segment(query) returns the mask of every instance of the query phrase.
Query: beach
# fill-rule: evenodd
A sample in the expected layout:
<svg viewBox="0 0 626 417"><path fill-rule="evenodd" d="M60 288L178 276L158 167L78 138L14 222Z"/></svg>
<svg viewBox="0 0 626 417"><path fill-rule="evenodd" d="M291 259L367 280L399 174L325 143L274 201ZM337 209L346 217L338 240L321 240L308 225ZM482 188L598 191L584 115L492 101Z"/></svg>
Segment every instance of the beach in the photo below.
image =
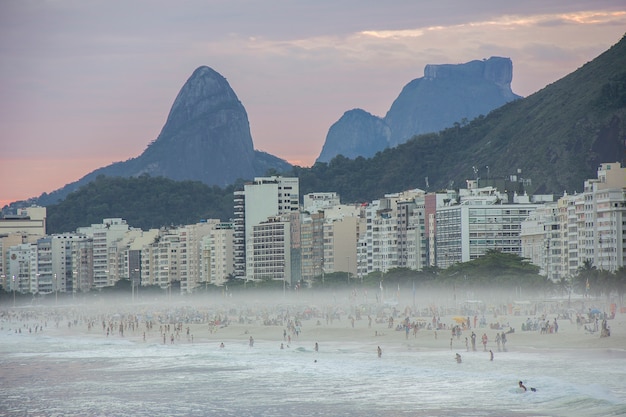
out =
<svg viewBox="0 0 626 417"><path fill-rule="evenodd" d="M581 325L572 317L560 317L560 313L514 314L440 315L412 314L428 310L403 305L387 306L352 302L348 297L325 300L239 300L235 297L204 302L107 303L93 306L46 306L3 309L0 336L2 353L0 383L4 397L0 416L115 416L120 415L321 416L404 415L415 416L594 416L626 414L626 389L622 386L626 363L626 315L619 312L607 322L611 335L603 338L594 328L595 319ZM519 396L518 379L538 390L530 397ZM521 330L533 323L551 324L544 330ZM496 343L496 336L505 333L506 345ZM476 334L475 351L471 343L472 331ZM463 358L460 364L454 360L457 353ZM485 347L481 341L484 333L488 337Z"/></svg>
<svg viewBox="0 0 626 417"><path fill-rule="evenodd" d="M289 303L264 303L244 301L238 306L237 300L218 300L208 303L179 301L172 303L158 301L133 305L116 303L108 305L84 306L79 305L26 307L5 310L0 324L3 332L20 331L26 333L36 325L45 326L42 330L51 335L120 338L139 343L163 343L163 334L167 333L167 343L171 344L170 335L175 334L175 343L248 343L251 335L257 342L281 344L287 342L286 333L294 346L311 346L318 342L357 343L365 345L384 345L390 349L447 349L466 350L465 337L471 342L471 334L475 332L477 351L484 350L481 340L483 334L488 335L487 350L497 350L496 338L498 334L507 334L506 350L557 349L626 350L626 314L620 313L606 320L611 336L601 337L601 325L604 311L597 315L597 323L585 312L577 313L586 322L577 324L574 313L564 318L562 313L541 311L534 314L471 314L425 315L413 311L408 306L402 310L378 307L373 303L366 308L362 305L350 307L349 303L332 302L311 308L312 302L307 300L293 300ZM522 330L529 322L536 326L531 330ZM543 333L541 326L547 323L552 327ZM457 325L460 329L460 335L453 334L452 329ZM171 324L169 332L160 327L165 323ZM298 321L298 332L289 326ZM170 329L175 325L182 326L178 331ZM124 333L119 332L120 323L124 326ZM151 329L145 326L148 320L152 325ZM128 322L135 322L131 329ZM409 323L409 332L404 326Z"/></svg>

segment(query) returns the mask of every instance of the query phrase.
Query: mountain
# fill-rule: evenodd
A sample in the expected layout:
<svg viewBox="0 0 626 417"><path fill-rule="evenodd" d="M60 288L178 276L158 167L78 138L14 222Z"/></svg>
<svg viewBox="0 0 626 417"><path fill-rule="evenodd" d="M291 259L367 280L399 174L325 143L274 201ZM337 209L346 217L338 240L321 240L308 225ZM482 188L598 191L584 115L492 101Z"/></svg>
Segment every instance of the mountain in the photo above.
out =
<svg viewBox="0 0 626 417"><path fill-rule="evenodd" d="M337 155L353 158L358 156L371 157L377 152L403 143L415 135L439 131L452 126L456 123L473 119L520 97L512 92L510 84L512 80L512 61L508 58L492 57L485 60L476 60L462 64L426 65L424 72L424 77L412 80L401 91L384 118L380 118L359 109L346 112L330 129L317 162L327 162Z"/></svg>
<svg viewBox="0 0 626 417"><path fill-rule="evenodd" d="M291 167L287 162L264 152L254 150L246 110L224 77L206 65L197 68L183 86L173 104L165 124L156 140L151 143L141 155L123 162L118 162L91 172L79 180L49 194L42 195L38 200L39 204L48 205L61 200L71 192L103 175L110 177L134 177L146 174L155 177L161 176L175 180L197 180L209 185L225 186L232 184L238 179L249 179L266 174L268 170L285 171Z"/></svg>
<svg viewBox="0 0 626 417"><path fill-rule="evenodd" d="M618 44L572 73L528 97L511 102L466 124L459 123L440 132L416 136L405 143L378 153L371 158L358 157L354 159L338 156L328 163L317 162L312 168L294 167L283 175L300 177L300 194L323 191L333 191L339 193L343 202L364 202L379 198L385 194L416 188L434 191L449 187L464 187L467 178L478 178L480 186L493 185L509 192L573 193L581 190L585 179L595 178L598 165L603 162L626 162L626 37ZM162 192L170 184L160 181L148 181L141 177L118 181L97 181L72 195L67 203L49 207L49 227L57 231L67 220L79 225L92 224L91 218L116 217L129 206L128 195L135 195L138 188L149 202L150 196L168 195L171 191ZM214 186L210 200L215 204L203 203L196 215L217 216L223 214L232 203L231 189L218 190ZM167 204L156 204L161 213L153 212L147 217L159 217L162 225L179 224L180 220L176 207L185 210L185 197L191 193L184 193ZM347 117L368 117L364 111L350 111ZM142 224L140 219L135 219L136 224Z"/></svg>
<svg viewBox="0 0 626 417"><path fill-rule="evenodd" d="M344 113L344 115L335 123L330 128L324 145L318 161L323 160L328 160L337 155L342 155L351 159L361 156L368 158L373 156L379 151L388 147L389 142L391 135L391 130L384 120L377 117L361 109L354 109Z"/></svg>
<svg viewBox="0 0 626 417"><path fill-rule="evenodd" d="M626 162L626 36L615 45L579 69L528 97L510 102L484 116L480 116L468 124L458 124L441 132L417 136L403 144L380 152L370 159L337 157L328 163L317 163L309 169L294 168L293 174L300 177L300 190L304 193L314 190L334 191L339 193L344 201L369 201L385 194L417 187L431 191L449 187L463 187L467 179L480 178L480 185L497 185L509 191L562 194L580 192L586 179L595 178L599 164L605 162Z"/></svg>

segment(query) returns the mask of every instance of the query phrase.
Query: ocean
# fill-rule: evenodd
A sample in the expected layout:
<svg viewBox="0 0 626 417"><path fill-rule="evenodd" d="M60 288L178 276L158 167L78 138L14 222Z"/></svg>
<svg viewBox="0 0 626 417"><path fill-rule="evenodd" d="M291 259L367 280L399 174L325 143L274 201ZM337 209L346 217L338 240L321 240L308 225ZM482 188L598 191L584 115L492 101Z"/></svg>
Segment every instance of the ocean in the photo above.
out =
<svg viewBox="0 0 626 417"><path fill-rule="evenodd" d="M402 345L383 349L382 358L377 356L375 343L321 342L317 353L309 343L294 343L280 350L280 342L257 340L251 348L246 341L225 341L224 349L212 342L193 343L186 340L170 344L144 342L115 336L101 337L56 334L48 329L38 333L16 333L5 322L0 337L0 416L234 416L318 417L325 416L466 416L470 417L523 416L579 416L589 417L626 416L626 353L622 350L595 351L575 349L496 352L492 362L487 353L459 351L464 361L456 363L453 350L412 350ZM521 392L518 386L519 379L537 392Z"/></svg>

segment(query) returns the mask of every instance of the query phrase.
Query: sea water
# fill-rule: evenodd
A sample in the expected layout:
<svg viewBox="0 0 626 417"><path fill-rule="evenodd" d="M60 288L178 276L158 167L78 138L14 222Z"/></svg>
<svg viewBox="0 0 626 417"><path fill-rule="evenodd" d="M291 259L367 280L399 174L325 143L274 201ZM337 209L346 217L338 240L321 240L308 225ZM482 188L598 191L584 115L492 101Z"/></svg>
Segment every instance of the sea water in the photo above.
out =
<svg viewBox="0 0 626 417"><path fill-rule="evenodd" d="M496 352L492 362L488 353L459 351L464 361L457 363L451 350L416 350L407 345L383 346L383 356L378 358L375 344L322 342L317 353L308 343L295 342L281 350L280 343L258 340L251 348L246 341L226 341L223 349L215 342L160 344L132 341L118 337L85 338L39 334L16 334L5 329L0 336L0 416L277 416L524 416L626 416L626 353L621 350L589 351L585 350L523 351ZM519 379L537 392L521 392L518 386Z"/></svg>

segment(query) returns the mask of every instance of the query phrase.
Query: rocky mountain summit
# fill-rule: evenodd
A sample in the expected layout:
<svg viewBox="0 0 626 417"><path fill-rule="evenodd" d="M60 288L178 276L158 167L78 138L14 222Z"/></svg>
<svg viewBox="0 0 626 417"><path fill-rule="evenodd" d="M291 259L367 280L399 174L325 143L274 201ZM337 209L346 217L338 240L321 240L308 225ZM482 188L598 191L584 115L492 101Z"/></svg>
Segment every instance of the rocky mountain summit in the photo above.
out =
<svg viewBox="0 0 626 417"><path fill-rule="evenodd" d="M156 140L150 143L141 155L123 162L118 162L91 172L79 180L49 194L42 195L39 199L39 204L48 205L63 199L66 195L102 175L113 177L131 177L147 174L154 177L161 176L176 180L197 180L209 185L225 186L233 183L238 179L251 179L256 176L261 176L271 169L281 172L290 169L291 165L283 160L263 152L254 150L246 110L225 78L207 66L198 67L186 82L175 99L165 124Z"/></svg>
<svg viewBox="0 0 626 417"><path fill-rule="evenodd" d="M404 143L413 136L425 133L437 132L461 122L472 120L520 97L512 92L510 84L512 80L512 62L509 58L492 57L484 60L476 60L461 64L426 65L423 77L411 81L401 91L384 118L377 117L359 109L348 111L329 129L322 151L316 162L327 162L340 154L352 159L358 156L369 157L375 155L378 151Z"/></svg>

